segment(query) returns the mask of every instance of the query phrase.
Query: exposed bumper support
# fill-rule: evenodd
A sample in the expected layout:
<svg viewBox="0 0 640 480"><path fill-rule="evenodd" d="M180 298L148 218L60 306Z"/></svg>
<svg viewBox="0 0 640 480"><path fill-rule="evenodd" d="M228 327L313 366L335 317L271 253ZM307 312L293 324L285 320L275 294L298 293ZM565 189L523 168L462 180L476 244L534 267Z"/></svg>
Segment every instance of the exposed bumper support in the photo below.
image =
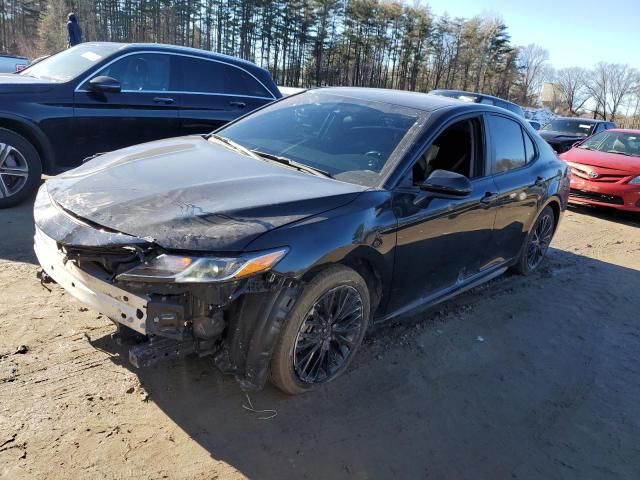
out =
<svg viewBox="0 0 640 480"><path fill-rule="evenodd" d="M66 261L64 254L59 250L56 242L45 235L36 227L34 242L34 249L40 264L46 273L68 292L81 302L102 313L109 318L144 335L147 331L146 327L148 298L133 294L117 287L100 278L98 271L94 275L90 275L76 267L73 262Z"/></svg>

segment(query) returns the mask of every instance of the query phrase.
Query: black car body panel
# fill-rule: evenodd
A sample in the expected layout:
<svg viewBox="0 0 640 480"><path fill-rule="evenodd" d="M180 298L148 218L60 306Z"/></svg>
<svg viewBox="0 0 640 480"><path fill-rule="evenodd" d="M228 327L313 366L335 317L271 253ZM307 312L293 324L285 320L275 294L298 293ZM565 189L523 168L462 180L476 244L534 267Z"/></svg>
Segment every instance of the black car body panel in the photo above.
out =
<svg viewBox="0 0 640 480"><path fill-rule="evenodd" d="M228 56L191 48L154 44L85 43L73 48L109 47L109 51L93 65L75 78L64 82L28 77L29 69L20 74L0 74L0 126L20 134L34 145L40 156L45 174L56 174L77 166L86 157L144 142L181 135L208 132L281 96L268 71L249 62ZM170 60L171 83L160 91L128 91L100 93L87 90L86 82L111 65L128 57L143 54L167 56ZM254 79L263 89L260 95L240 91L238 86L231 92L208 93L200 91L185 91L185 86L173 78L185 71L185 65L178 65L178 58L204 62L216 67L220 66Z"/></svg>
<svg viewBox="0 0 640 480"><path fill-rule="evenodd" d="M374 324L433 304L498 275L517 260L524 241L541 211L551 205L558 220L568 201L568 169L526 121L495 107L449 100L442 97L368 89L326 89L333 94L404 105L423 111L408 145L401 148L376 186L365 187L294 170L246 156L218 143L193 136L151 143L104 155L63 176L49 180L41 190L35 213L36 227L54 239L64 251L67 243L79 266L95 257L95 247L116 255L129 240L144 257L146 249L211 255L229 252L258 252L287 247L288 253L267 273L246 279L215 284L157 284L114 281L120 288L148 296L153 309L180 308L180 317L163 330L146 318L146 332L162 337L191 339L184 323L207 320L216 349L198 342L196 352L215 351L216 364L224 371L234 374L246 390L264 386L270 358L297 295L316 273L332 265L347 265L363 275L370 290ZM404 180L422 151L452 123L474 118L484 138L477 178L471 178L472 192L463 199L430 194ZM494 116L515 122L534 147L533 160L525 166L504 172L494 171L494 155L503 139L488 120ZM90 235L84 227L104 230L99 237ZM69 228L69 221L86 225Z"/></svg>

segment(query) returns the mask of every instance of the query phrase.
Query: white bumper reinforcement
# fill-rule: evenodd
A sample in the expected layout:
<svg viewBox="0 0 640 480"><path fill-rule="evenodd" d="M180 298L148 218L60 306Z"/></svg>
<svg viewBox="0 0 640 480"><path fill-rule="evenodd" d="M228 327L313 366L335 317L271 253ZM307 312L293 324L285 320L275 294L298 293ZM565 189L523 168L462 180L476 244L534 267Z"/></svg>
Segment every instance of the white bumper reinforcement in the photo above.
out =
<svg viewBox="0 0 640 480"><path fill-rule="evenodd" d="M148 299L138 296L114 286L77 268L73 262L65 260L63 252L59 250L55 241L36 228L34 240L34 249L40 264L46 273L78 300L111 319L142 334L146 334L147 305Z"/></svg>

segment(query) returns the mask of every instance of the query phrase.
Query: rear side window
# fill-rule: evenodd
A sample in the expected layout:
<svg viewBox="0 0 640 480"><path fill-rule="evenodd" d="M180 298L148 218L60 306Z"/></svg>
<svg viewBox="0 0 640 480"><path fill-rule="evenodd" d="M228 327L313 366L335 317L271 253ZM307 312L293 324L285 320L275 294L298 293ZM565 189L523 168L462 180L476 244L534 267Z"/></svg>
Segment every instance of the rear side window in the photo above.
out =
<svg viewBox="0 0 640 480"><path fill-rule="evenodd" d="M498 173L522 167L526 164L529 157L525 143L525 137L531 144L531 140L526 135L519 124L507 118L498 116L490 115L488 119L494 146L495 155L493 169L494 173ZM535 155L532 143L530 146L533 155Z"/></svg>
<svg viewBox="0 0 640 480"><path fill-rule="evenodd" d="M523 130L522 130L525 146L526 159L526 163L530 163L535 159L536 155L536 151L533 142L527 133Z"/></svg>
<svg viewBox="0 0 640 480"><path fill-rule="evenodd" d="M176 78L175 89L186 93L195 93L228 94L244 96L273 97L255 78L239 68L217 61L178 56L176 72Z"/></svg>

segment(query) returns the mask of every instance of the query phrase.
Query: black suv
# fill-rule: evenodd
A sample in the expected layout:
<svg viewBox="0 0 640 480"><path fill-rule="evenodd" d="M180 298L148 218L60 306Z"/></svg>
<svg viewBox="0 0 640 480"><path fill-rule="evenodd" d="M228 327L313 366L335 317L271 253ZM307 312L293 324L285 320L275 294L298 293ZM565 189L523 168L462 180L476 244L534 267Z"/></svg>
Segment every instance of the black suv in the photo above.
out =
<svg viewBox="0 0 640 480"><path fill-rule="evenodd" d="M248 62L227 56L190 48L151 44L84 43L41 61L16 74L0 74L0 208L17 204L37 188L42 173L55 174L79 165L83 159L99 153L153 140L181 135L208 132L281 96L268 71Z"/></svg>
<svg viewBox="0 0 640 480"><path fill-rule="evenodd" d="M524 112L521 107L514 103L494 96L473 92L454 90L448 90L440 89L438 90L432 90L429 94L449 97L468 102L477 103L496 106L510 111L521 117L524 117Z"/></svg>
<svg viewBox="0 0 640 480"><path fill-rule="evenodd" d="M616 124L608 121L579 118L556 118L540 129L538 133L557 153L563 153L569 150L575 142L583 140L590 136L608 129L616 128Z"/></svg>

